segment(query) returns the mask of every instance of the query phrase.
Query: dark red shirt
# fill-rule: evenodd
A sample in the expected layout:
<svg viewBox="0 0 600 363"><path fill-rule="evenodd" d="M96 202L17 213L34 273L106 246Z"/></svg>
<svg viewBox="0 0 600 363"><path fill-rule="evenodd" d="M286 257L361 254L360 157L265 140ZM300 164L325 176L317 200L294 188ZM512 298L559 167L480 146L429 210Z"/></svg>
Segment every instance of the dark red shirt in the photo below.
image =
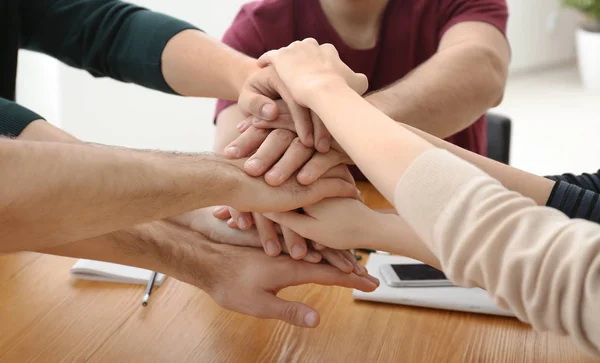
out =
<svg viewBox="0 0 600 363"><path fill-rule="evenodd" d="M505 35L508 12L505 0L390 0L384 12L378 42L374 48L366 50L357 50L349 47L340 37L327 19L318 0L264 0L245 4L224 36L223 42L247 55L257 58L267 51L287 46L294 41L312 37L320 43L332 43L337 49L341 58L352 70L365 74L369 80L369 91L378 90L401 79L436 53L440 41L444 33L455 24L466 21L479 21L488 23L496 27ZM486 122L483 115L469 127L448 138L447 141L474 152L485 155L487 147ZM219 100L217 104L216 115L234 102Z"/></svg>

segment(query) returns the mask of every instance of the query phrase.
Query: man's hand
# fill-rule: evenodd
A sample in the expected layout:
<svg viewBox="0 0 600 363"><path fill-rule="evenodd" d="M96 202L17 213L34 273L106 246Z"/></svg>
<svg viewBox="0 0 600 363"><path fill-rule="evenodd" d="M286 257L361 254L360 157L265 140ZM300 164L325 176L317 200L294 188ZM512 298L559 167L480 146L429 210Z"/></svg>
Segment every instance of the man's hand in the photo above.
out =
<svg viewBox="0 0 600 363"><path fill-rule="evenodd" d="M244 169L249 175L256 176L265 175L265 180L269 185L276 186L280 185L297 172L297 179L300 184L309 185L317 180L330 169L342 164L353 164L351 160L340 146L334 140L328 152L324 153L315 153L313 148L305 147L296 135L296 126L286 104L282 101L276 101L280 112L278 117L272 121L266 121L252 116L244 120L238 125L238 129L242 134L225 148L225 155L229 157L245 157L250 156L244 165Z"/></svg>
<svg viewBox="0 0 600 363"><path fill-rule="evenodd" d="M210 266L212 277L206 290L217 303L224 308L261 318L279 319L291 324L303 327L316 327L320 320L318 312L306 305L299 302L290 302L277 298L277 293L287 287L311 283L315 283L323 285L335 285L358 289L364 291L374 291L378 285L368 278L359 276L355 274L347 274L332 266L321 264L313 264L302 261L296 261L287 256L269 257L256 248L242 247L236 247L228 245L213 245L212 262Z"/></svg>
<svg viewBox="0 0 600 363"><path fill-rule="evenodd" d="M321 152L328 152L330 145L330 136L322 121L299 103L292 95L282 81L281 76L273 67L268 67L273 52L269 52L263 56L259 62L263 69L251 75L243 88L238 102L242 111L248 116L252 115L263 120L275 120L279 114L277 108L273 106L272 99L283 99L287 104L298 131L298 135L303 145L307 147L314 147ZM358 93L363 94L368 88L368 81L365 75L352 72L347 66L340 61L334 65L346 84Z"/></svg>
<svg viewBox="0 0 600 363"><path fill-rule="evenodd" d="M207 236L211 241L215 242L247 247L263 247L257 230L253 229L245 231L228 227L227 223L222 219L228 219L229 216L218 214L221 220L214 218L210 208L205 208L190 212L177 217L170 218L169 220ZM358 262L353 254L348 251L342 250L336 250L327 248L320 251L308 250L302 259L307 262L314 263L318 263L324 260L333 266L347 273L354 272L359 275L363 276L367 275L366 269ZM284 244L282 252L289 254L289 251ZM282 234L280 228L275 234Z"/></svg>
<svg viewBox="0 0 600 363"><path fill-rule="evenodd" d="M319 322L319 315L315 310L302 303L285 301L276 297L277 293L284 288L309 283L315 283L325 285L335 285L359 289L363 291L373 291L378 285L378 281L373 278L344 273L333 266L296 261L286 256L275 258L268 257L258 249L213 243L203 235L172 223L164 221L158 221L86 240L45 249L40 252L73 257L88 258L130 265L162 272L179 280L203 289L222 307L238 312L262 318L278 319L301 327L316 327Z"/></svg>
<svg viewBox="0 0 600 363"><path fill-rule="evenodd" d="M242 212L273 212L293 210L308 205L313 204L325 198L336 197L345 197L358 198L359 196L352 177L345 166L340 166L332 169L311 185L301 185L293 177L277 187L268 186L261 178L250 177L243 171L244 159L228 160L231 165L235 166L242 175L236 188L231 191L228 204Z"/></svg>

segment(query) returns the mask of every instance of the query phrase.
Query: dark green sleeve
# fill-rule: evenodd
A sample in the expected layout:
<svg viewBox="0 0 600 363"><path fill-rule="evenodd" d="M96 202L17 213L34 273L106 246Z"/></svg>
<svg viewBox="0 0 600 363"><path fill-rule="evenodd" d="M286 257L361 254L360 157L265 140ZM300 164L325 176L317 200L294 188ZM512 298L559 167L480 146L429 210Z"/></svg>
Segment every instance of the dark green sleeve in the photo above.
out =
<svg viewBox="0 0 600 363"><path fill-rule="evenodd" d="M0 98L0 136L17 137L31 122L43 118L32 111L4 98Z"/></svg>
<svg viewBox="0 0 600 363"><path fill-rule="evenodd" d="M97 77L110 77L120 81L134 83L150 88L170 93L175 93L167 84L161 71L161 56L164 48L169 40L178 33L187 29L196 29L192 24L124 2L109 0L21 0L21 47L50 55L71 66L83 69Z"/></svg>

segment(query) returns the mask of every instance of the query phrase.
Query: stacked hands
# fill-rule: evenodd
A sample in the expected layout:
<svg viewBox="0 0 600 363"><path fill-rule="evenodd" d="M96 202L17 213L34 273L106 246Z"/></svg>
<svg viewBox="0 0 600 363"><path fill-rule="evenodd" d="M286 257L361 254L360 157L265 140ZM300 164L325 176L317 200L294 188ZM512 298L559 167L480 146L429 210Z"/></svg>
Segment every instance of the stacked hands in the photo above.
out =
<svg viewBox="0 0 600 363"><path fill-rule="evenodd" d="M366 235L361 236L356 221L368 222L375 213L361 203L359 193L346 165L352 162L330 135L319 117L305 106L315 90L325 87L350 87L360 95L368 89L365 75L354 73L341 61L335 48L329 44L320 45L313 39L307 39L278 50L266 53L258 61L260 68L248 80L238 102L248 117L238 125L241 135L224 150L232 165L248 174L232 194L233 207L218 207L212 211L215 218L206 218L212 212L206 209L191 212L170 220L181 226L200 233L211 241L247 247L263 247L266 255L251 249L245 250L248 259L235 260L224 258L222 270L230 271L249 285L231 287L221 283L202 287L223 307L263 318L277 318L299 326L312 327L318 325L318 313L304 304L280 300L276 295L281 288L307 283L338 285L372 292L380 282L369 274L347 249L365 245Z"/></svg>
<svg viewBox="0 0 600 363"><path fill-rule="evenodd" d="M354 180L347 167L352 161L340 146L333 140L319 116L305 106L312 90L325 84L346 85L361 95L369 88L365 75L355 73L341 61L335 48L329 44L318 45L314 39L306 39L279 50L268 52L258 60L260 66L273 71L278 71L278 79L283 81L277 88L281 97L276 103L276 111L256 117L257 112L247 112L249 116L237 126L240 136L225 148L224 153L229 158L248 158L244 164L244 171L254 177L263 176L266 183L277 188L294 176L299 184L307 186L328 178L339 178L355 186ZM227 220L228 227L249 230L255 225L265 252L270 256L277 256L286 249L294 259L315 262L318 258L315 251L326 251L327 241L321 236L310 236L312 243L308 244L305 238L289 227L276 225L272 220L278 215L271 215L271 219L257 212L241 212L231 207L219 207L214 210L214 216L222 220ZM352 254L345 250L337 250L336 254L344 256L358 266ZM302 207L308 215L320 205ZM359 208L363 205L356 200L352 205ZM281 244L279 236L283 238L285 245ZM327 251L329 257L335 251ZM284 75L289 70L293 73Z"/></svg>

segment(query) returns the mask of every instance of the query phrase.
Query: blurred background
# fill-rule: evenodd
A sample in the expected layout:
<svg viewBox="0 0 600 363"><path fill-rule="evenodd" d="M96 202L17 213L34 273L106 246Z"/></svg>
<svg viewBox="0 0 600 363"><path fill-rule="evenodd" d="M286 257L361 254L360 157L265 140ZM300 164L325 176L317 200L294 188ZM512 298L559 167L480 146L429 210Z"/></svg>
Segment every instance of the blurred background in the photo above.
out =
<svg viewBox="0 0 600 363"><path fill-rule="evenodd" d="M595 171L600 165L600 97L600 34L581 29L582 13L563 7L563 0L509 0L510 17L508 35L512 50L511 74L503 103L492 111L509 117L512 121L511 164L536 174ZM186 151L202 151L211 149L214 132L213 120L214 100L187 99L168 95L105 79L95 79L84 72L68 68L45 56L23 51L20 55L17 98L20 103L42 114L54 124L72 133L83 140L130 147ZM246 0L208 1L176 0L133 0L137 4L181 18L195 24L211 35L220 38ZM588 80L583 84L579 68L586 68ZM589 4L591 0L565 2ZM577 42L582 53L578 59Z"/></svg>

